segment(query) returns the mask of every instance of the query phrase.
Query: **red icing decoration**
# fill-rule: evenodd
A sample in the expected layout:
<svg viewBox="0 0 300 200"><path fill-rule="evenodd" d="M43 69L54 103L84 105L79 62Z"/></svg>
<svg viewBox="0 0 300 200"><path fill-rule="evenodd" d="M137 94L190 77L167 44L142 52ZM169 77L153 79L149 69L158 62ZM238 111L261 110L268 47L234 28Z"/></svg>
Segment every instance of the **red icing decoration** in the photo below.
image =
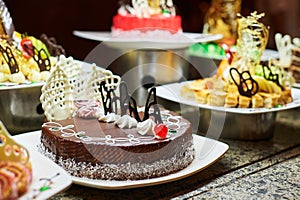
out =
<svg viewBox="0 0 300 200"><path fill-rule="evenodd" d="M162 124L156 124L154 128L154 133L156 138L161 139L165 139L167 137L168 129L166 125Z"/></svg>
<svg viewBox="0 0 300 200"><path fill-rule="evenodd" d="M118 14L113 17L113 28L118 29L125 31L139 29L142 31L161 29L169 30L170 32L175 33L176 33L182 30L181 23L181 17L179 16L172 17L156 16L152 16L149 18L139 18L133 15L129 15L123 16Z"/></svg>

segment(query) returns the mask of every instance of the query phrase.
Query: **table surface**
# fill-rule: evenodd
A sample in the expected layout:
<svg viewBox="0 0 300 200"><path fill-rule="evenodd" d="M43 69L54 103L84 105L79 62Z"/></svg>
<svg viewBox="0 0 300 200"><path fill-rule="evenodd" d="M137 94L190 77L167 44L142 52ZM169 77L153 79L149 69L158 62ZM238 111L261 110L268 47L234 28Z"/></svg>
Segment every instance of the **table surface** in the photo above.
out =
<svg viewBox="0 0 300 200"><path fill-rule="evenodd" d="M244 141L224 139L219 140L231 146L224 156L215 163L206 169L192 176L176 181L160 185L132 189L120 190L106 190L90 188L74 184L69 188L51 198L52 200L59 199L127 199L187 199L191 198L196 199L248 199L300 199L300 114L300 108L290 110L282 111L277 114L274 135L271 139L258 141Z"/></svg>

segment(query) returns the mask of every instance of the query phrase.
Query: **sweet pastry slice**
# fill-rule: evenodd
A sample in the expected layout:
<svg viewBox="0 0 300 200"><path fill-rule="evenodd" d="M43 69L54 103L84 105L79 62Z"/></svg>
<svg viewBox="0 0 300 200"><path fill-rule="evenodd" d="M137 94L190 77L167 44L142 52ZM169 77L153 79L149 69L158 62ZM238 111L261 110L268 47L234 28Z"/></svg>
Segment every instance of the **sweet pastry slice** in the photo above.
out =
<svg viewBox="0 0 300 200"><path fill-rule="evenodd" d="M18 196L17 184L15 180L15 177L13 173L4 168L0 168L0 199L16 199Z"/></svg>
<svg viewBox="0 0 300 200"><path fill-rule="evenodd" d="M240 95L239 98L238 108L249 108L250 106L251 98L249 97L244 96Z"/></svg>
<svg viewBox="0 0 300 200"><path fill-rule="evenodd" d="M208 95L209 97L210 91L208 90L201 90L196 92L195 93L196 99L198 103L202 104L206 104L208 100Z"/></svg>
<svg viewBox="0 0 300 200"><path fill-rule="evenodd" d="M273 93L265 93L261 92L259 93L264 99L264 107L269 108L275 107L278 103L278 102L280 95Z"/></svg>
<svg viewBox="0 0 300 200"><path fill-rule="evenodd" d="M254 94L256 95L252 96L252 102L251 100L252 104L252 108L259 108L264 106L264 101L263 97L258 94Z"/></svg>
<svg viewBox="0 0 300 200"><path fill-rule="evenodd" d="M224 106L225 102L226 93L222 91L214 91L209 94L207 99L208 99L207 103L208 105L217 106Z"/></svg>
<svg viewBox="0 0 300 200"><path fill-rule="evenodd" d="M17 188L18 194L19 196L23 194L27 191L29 183L30 184L32 180L31 164L26 166L25 165L19 162L5 161L0 161L0 168L8 171L13 174L13 179L16 184L17 184Z"/></svg>
<svg viewBox="0 0 300 200"><path fill-rule="evenodd" d="M232 93L227 93L225 100L225 107L230 108L236 107L238 104L238 94Z"/></svg>

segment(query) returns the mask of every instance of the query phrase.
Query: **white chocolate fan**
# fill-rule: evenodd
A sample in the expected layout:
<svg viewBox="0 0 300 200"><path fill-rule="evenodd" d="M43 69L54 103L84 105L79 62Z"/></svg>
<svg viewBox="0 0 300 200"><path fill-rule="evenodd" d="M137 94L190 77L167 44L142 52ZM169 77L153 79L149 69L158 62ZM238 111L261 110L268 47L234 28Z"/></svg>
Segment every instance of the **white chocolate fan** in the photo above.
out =
<svg viewBox="0 0 300 200"><path fill-rule="evenodd" d="M71 117L74 110L73 94L73 90L74 86L70 84L70 80L65 72L60 65L56 65L55 69L52 72L49 78L46 82L42 88L42 94L40 98L45 115L49 121L56 120L62 120Z"/></svg>
<svg viewBox="0 0 300 200"><path fill-rule="evenodd" d="M98 67L94 64L92 66L92 70L88 71L83 69L83 67L79 65L79 63L70 58L61 57L59 62L56 65L49 78L46 82L42 88L42 94L40 98L45 115L49 121L58 120L63 120L71 117L76 109L74 104L74 100L86 100L88 99L101 100L100 85L103 81L108 89L116 89L120 83L121 79L118 75L113 75L111 71L103 69Z"/></svg>
<svg viewBox="0 0 300 200"><path fill-rule="evenodd" d="M20 162L24 164L27 164L29 161L29 153L27 149L23 146L19 144L13 140L10 134L2 122L0 120L0 161L9 161Z"/></svg>
<svg viewBox="0 0 300 200"><path fill-rule="evenodd" d="M121 79L119 76L115 75L109 70L98 68L94 65L93 68L92 73L88 82L87 90L92 98L97 100L101 100L101 92L104 92L100 90L100 85L104 80L106 88L109 89L113 89L115 90L119 85L121 81ZM105 97L108 94L104 94Z"/></svg>

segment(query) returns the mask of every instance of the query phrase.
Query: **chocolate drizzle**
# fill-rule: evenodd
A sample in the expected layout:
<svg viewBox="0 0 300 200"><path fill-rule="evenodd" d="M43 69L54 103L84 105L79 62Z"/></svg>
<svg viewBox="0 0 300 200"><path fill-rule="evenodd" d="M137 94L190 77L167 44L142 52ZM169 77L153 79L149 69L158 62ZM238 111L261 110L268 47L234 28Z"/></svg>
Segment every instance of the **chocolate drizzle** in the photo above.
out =
<svg viewBox="0 0 300 200"><path fill-rule="evenodd" d="M112 99L113 99L115 95L114 90L113 88L107 88L104 81L100 83L100 92L103 106L105 115L112 112L113 110L113 103ZM114 101L115 108L117 107L116 102L117 102L115 98ZM105 94L107 95L104 95Z"/></svg>
<svg viewBox="0 0 300 200"><path fill-rule="evenodd" d="M5 49L0 45L0 50L2 54L4 59L8 65L10 69L11 73L11 74L16 73L20 72L19 71L19 68L16 60L12 52L11 48L7 46Z"/></svg>
<svg viewBox="0 0 300 200"><path fill-rule="evenodd" d="M254 96L258 91L258 84L252 77L249 71L244 71L241 73L235 68L230 68L230 75L232 79L238 88L239 93L243 96L250 97ZM237 82L236 77L236 76L233 75L233 73L239 74L238 75L239 80Z"/></svg>
<svg viewBox="0 0 300 200"><path fill-rule="evenodd" d="M279 79L279 74L273 74L273 73L270 67L266 66L262 66L263 70L264 78L267 80L271 81L275 83L283 90L284 90L283 86L280 84Z"/></svg>
<svg viewBox="0 0 300 200"><path fill-rule="evenodd" d="M154 117L156 123L162 123L161 115L160 114L160 110L157 103L156 94L156 88L152 87L149 91L147 99L145 106L144 115L142 119L139 115L136 100L129 94L127 86L125 82L121 82L119 86L119 96L115 96L114 89L109 89L105 86L105 82L100 83L100 89L102 101L104 109L105 115L109 112L113 112L117 113L118 109L118 102L120 107L121 113L121 115L129 114L132 118L133 117L139 122L147 120L150 116ZM150 113L149 112L151 107L153 108L154 112ZM104 96L104 93L106 93L106 96Z"/></svg>
<svg viewBox="0 0 300 200"><path fill-rule="evenodd" d="M50 59L49 58L45 50L43 49L38 50L34 47L33 46L35 54L33 57L36 62L38 65L40 69L40 71L50 71L51 67Z"/></svg>
<svg viewBox="0 0 300 200"><path fill-rule="evenodd" d="M40 36L40 40L45 44L49 51L52 56L66 55L65 49L60 45L58 45L55 38L53 37L49 37L45 34L43 34Z"/></svg>

